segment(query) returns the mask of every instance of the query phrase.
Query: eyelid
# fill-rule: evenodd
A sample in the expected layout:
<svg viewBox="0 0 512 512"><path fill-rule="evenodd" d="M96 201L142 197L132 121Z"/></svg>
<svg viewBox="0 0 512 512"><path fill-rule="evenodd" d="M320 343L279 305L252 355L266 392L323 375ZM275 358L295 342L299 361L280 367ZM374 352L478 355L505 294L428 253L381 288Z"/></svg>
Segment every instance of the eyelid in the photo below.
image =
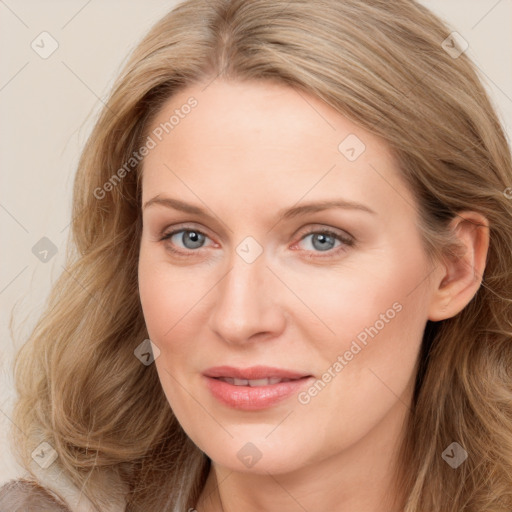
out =
<svg viewBox="0 0 512 512"><path fill-rule="evenodd" d="M162 236L163 236L171 232L182 230L198 231L206 235L208 230L202 227L196 226L194 222L185 222L169 225L160 230Z"/></svg>
<svg viewBox="0 0 512 512"><path fill-rule="evenodd" d="M336 236L343 240L348 241L355 241L355 238L347 231L332 227L320 224L314 224L312 225L308 225L306 228L299 230L295 236L299 236L301 241L305 236L310 234L317 233L328 233Z"/></svg>

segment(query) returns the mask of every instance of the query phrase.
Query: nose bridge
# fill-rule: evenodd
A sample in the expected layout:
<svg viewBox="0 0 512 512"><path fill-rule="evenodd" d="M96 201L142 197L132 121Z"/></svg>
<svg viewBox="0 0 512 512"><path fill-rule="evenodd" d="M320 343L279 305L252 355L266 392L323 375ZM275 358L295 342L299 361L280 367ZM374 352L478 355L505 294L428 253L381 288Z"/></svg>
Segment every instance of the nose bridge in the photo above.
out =
<svg viewBox="0 0 512 512"><path fill-rule="evenodd" d="M278 282L267 267L267 260L262 252L256 254L256 247L249 241L240 243L233 253L230 262L230 269L222 280L217 284L215 302L210 320L210 327L224 340L231 343L243 343L257 333L277 332L282 326L281 313L276 303Z"/></svg>

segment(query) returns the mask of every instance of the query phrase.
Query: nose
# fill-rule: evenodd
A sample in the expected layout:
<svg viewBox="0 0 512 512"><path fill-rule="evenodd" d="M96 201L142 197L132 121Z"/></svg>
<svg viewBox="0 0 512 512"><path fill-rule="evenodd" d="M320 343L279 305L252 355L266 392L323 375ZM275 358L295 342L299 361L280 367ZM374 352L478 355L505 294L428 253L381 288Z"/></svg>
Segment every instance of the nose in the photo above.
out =
<svg viewBox="0 0 512 512"><path fill-rule="evenodd" d="M249 264L236 254L234 254L232 266L225 275L215 287L213 309L209 319L209 327L214 332L224 341L232 345L243 345L259 340L275 338L284 330L286 321L284 310L280 301L283 285L268 267L263 254L255 261Z"/></svg>

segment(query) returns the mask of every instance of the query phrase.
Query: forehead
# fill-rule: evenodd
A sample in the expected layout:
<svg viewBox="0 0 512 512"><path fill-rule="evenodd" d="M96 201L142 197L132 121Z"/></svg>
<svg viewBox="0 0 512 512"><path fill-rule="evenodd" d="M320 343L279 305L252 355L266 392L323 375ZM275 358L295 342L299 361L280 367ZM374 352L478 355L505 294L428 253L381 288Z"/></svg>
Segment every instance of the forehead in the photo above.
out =
<svg viewBox="0 0 512 512"><path fill-rule="evenodd" d="M249 208L252 197L259 205L292 204L303 198L309 200L339 197L372 203L380 202L382 207L396 203L397 195L407 195L391 151L383 140L361 128L315 97L283 85L270 82L228 82L216 80L209 85L195 85L181 91L167 101L146 132L156 140L156 145L145 158L143 169L143 201L159 193L174 192L197 202L197 196L217 194L227 196L234 190L240 195L239 208ZM183 107L191 103L191 97L196 102L193 108ZM238 198L229 197L234 203Z"/></svg>

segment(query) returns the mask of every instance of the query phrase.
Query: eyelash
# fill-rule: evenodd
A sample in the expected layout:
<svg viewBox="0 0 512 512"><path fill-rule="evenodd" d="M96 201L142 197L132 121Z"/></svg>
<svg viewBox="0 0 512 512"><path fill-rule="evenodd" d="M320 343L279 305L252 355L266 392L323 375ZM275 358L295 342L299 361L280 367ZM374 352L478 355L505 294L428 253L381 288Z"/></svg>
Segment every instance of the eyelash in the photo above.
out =
<svg viewBox="0 0 512 512"><path fill-rule="evenodd" d="M327 235L341 242L341 245L336 248L325 251L328 254L325 256L317 255L322 253L322 251L304 251L308 253L312 252L316 255L305 254L307 258L328 258L333 257L347 250L347 247L351 247L355 245L355 240L351 237L342 235L328 228L321 229L311 229L307 232L301 233L301 237L298 243L305 239L308 236L314 234L320 234ZM193 232L198 233L204 237L209 238L205 233L200 230L193 228L180 227L180 228L164 234L160 237L159 242L165 242L171 239L175 234L183 232ZM186 251L178 250L173 247L169 244L167 248L173 253L182 257L187 257L194 253L198 252L201 248L194 250L191 249Z"/></svg>

